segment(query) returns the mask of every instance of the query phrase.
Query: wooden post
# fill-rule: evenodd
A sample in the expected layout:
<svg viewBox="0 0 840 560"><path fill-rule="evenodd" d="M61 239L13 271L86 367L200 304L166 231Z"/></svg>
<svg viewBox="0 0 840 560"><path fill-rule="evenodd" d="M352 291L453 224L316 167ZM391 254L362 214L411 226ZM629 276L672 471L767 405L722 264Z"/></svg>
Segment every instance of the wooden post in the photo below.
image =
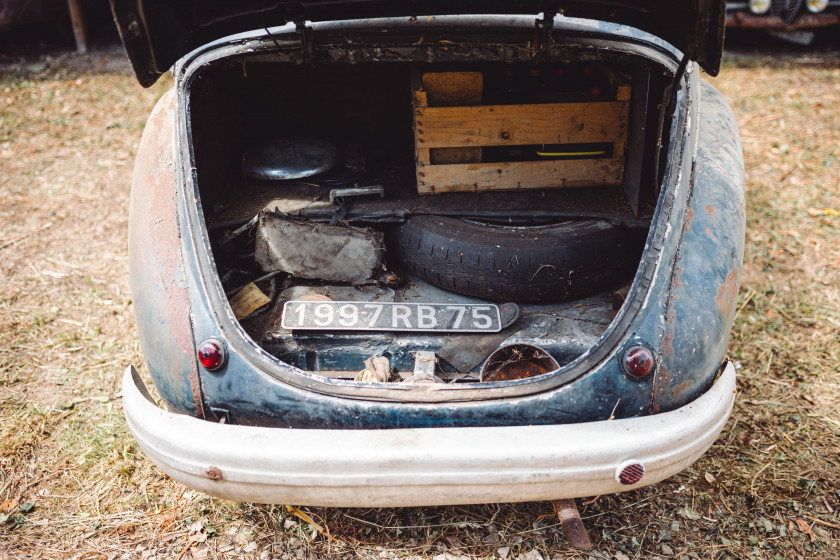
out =
<svg viewBox="0 0 840 560"><path fill-rule="evenodd" d="M88 46L84 25L83 14L79 0L67 0L76 44L77 52L83 54L87 52Z"/></svg>

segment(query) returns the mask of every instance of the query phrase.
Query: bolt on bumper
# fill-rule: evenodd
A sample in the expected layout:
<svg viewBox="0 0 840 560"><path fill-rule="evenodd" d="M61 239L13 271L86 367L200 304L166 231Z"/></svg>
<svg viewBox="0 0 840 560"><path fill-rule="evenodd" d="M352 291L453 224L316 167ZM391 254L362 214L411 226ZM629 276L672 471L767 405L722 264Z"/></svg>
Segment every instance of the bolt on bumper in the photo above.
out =
<svg viewBox="0 0 840 560"><path fill-rule="evenodd" d="M127 367L123 379L123 406L129 428L148 457L173 479L214 496L241 501L337 507L384 507L509 502L571 498L619 492L652 484L675 474L692 464L710 447L726 423L734 402L735 370L730 362L707 393L687 405L669 412L628 419L572 424L537 426L357 430L290 429L220 424L162 410L154 403L133 366ZM643 474L638 481L627 485L627 465L640 466Z"/></svg>

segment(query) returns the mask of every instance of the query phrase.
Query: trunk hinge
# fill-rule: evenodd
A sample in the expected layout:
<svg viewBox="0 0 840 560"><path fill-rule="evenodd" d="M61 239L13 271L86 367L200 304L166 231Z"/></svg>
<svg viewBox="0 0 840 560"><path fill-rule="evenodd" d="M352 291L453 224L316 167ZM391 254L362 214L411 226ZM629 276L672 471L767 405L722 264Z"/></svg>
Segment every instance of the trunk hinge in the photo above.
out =
<svg viewBox="0 0 840 560"><path fill-rule="evenodd" d="M691 59L691 55L687 53L683 57L679 65L671 84L666 88L664 97L663 98L663 107L665 107L668 118L672 117L676 109L676 93L681 87L680 83L685 75L687 67Z"/></svg>
<svg viewBox="0 0 840 560"><path fill-rule="evenodd" d="M313 28L306 26L306 19L302 19L295 21L296 27L296 31L299 35L303 57L305 63L311 63L314 57L313 36Z"/></svg>
<svg viewBox="0 0 840 560"><path fill-rule="evenodd" d="M539 56L547 52L548 47L552 41L551 33L552 34L554 19L558 12L557 7L552 4L544 9L542 18L535 20L535 32L533 44L534 53Z"/></svg>
<svg viewBox="0 0 840 560"><path fill-rule="evenodd" d="M660 107L659 118L657 128L657 142L654 159L654 168L658 174L657 187L657 195L661 187L661 180L664 169L660 171L660 165L661 155L666 149L662 136L664 132L664 126L666 119L671 119L676 111L677 98L676 94L680 87L680 83L685 75L690 59L691 54L685 53L670 84L664 88L662 100Z"/></svg>

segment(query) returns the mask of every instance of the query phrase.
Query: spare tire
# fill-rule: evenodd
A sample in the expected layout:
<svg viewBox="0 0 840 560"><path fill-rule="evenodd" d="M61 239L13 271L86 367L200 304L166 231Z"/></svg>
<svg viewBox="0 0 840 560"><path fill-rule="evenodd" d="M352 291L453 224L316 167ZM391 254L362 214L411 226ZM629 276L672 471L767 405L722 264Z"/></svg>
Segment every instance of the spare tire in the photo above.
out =
<svg viewBox="0 0 840 560"><path fill-rule="evenodd" d="M451 217L422 215L409 218L397 231L397 255L401 266L425 281L447 290L491 300L542 303L559 302L595 294L630 278L638 266L645 240L645 232L620 226L601 220L571 220L549 225L520 227L504 226Z"/></svg>

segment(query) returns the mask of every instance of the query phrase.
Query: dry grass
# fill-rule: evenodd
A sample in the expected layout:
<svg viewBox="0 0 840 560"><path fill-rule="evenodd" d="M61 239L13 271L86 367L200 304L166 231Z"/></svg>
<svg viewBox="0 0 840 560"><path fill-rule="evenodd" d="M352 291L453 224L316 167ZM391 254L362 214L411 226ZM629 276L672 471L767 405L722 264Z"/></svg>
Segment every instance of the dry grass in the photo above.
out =
<svg viewBox="0 0 840 560"><path fill-rule="evenodd" d="M165 478L138 452L121 416L118 376L128 362L140 363L126 278L126 222L131 163L145 118L166 83L145 91L135 84L120 54L109 52L90 57L69 56L26 62L0 61L0 457L0 550L3 558L298 558L328 556L372 558L410 557L531 558L837 558L840 554L840 396L837 383L840 337L840 53L731 54L716 84L730 100L741 126L747 166L749 215L745 272L731 348L740 365L739 398L731 421L710 453L685 473L652 488L589 500L581 509L598 551L584 555L569 550L549 503L401 509L296 509L225 502L199 495Z"/></svg>

